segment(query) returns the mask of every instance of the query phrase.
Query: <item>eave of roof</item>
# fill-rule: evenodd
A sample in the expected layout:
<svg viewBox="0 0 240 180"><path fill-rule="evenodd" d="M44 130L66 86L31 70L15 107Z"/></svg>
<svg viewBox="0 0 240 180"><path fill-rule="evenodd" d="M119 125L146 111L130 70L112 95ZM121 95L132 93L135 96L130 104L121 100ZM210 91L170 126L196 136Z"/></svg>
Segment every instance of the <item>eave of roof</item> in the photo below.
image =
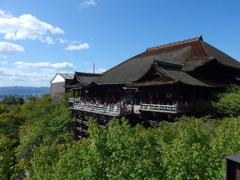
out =
<svg viewBox="0 0 240 180"><path fill-rule="evenodd" d="M147 80L142 80L129 84L128 86L132 87L147 86L156 86L170 84L182 83L188 85L196 86L209 87L217 87L222 86L218 84L205 81L205 82L195 78L184 72L177 66L174 67L172 64L166 64L168 65L164 68L161 67L162 63L160 62L157 64L154 60L153 65L153 66L156 72L159 73L160 77L158 78ZM158 66L160 63L161 65L159 66Z"/></svg>
<svg viewBox="0 0 240 180"><path fill-rule="evenodd" d="M169 80L163 79L165 80L158 78L160 79L156 79L147 81L136 82L126 85L128 87L137 87L152 86L157 86L171 84L175 84L179 82L180 81L174 80Z"/></svg>
<svg viewBox="0 0 240 180"><path fill-rule="evenodd" d="M191 81L191 83L178 80L171 80L167 81L157 80L156 79L151 81L146 81L136 82L126 85L126 87L142 87L153 86L170 85L180 83L187 85L194 86L204 87L213 88L220 88L228 86L225 84L219 84L206 81L201 81L196 79Z"/></svg>
<svg viewBox="0 0 240 180"><path fill-rule="evenodd" d="M67 88L70 88L81 87L81 84L79 83L75 83L75 84L66 85L63 87Z"/></svg>
<svg viewBox="0 0 240 180"><path fill-rule="evenodd" d="M216 48L205 42L202 42L203 45L206 51L209 55L210 56L214 59L215 59L220 63L226 66L237 69L240 69L240 62L231 57L225 53L221 51Z"/></svg>
<svg viewBox="0 0 240 180"><path fill-rule="evenodd" d="M80 88L86 87L93 84L94 83L96 83L98 79L101 74L91 73L75 72L74 77L72 84L68 85L64 86L66 87L69 88L73 88L82 87Z"/></svg>
<svg viewBox="0 0 240 180"><path fill-rule="evenodd" d="M188 85L198 86L207 87L215 87L215 85L208 83L202 81L191 76L184 72L180 71L168 70L167 72L177 79L178 81Z"/></svg>

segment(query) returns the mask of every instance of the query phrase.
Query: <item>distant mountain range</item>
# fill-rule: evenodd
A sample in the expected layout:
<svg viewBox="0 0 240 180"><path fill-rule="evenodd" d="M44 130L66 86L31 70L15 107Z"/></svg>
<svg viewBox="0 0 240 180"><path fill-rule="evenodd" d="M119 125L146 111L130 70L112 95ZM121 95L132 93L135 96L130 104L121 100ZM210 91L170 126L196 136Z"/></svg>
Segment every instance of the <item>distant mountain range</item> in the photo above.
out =
<svg viewBox="0 0 240 180"><path fill-rule="evenodd" d="M50 87L30 87L18 86L15 86L11 87L0 87L0 94L49 94L50 92Z"/></svg>

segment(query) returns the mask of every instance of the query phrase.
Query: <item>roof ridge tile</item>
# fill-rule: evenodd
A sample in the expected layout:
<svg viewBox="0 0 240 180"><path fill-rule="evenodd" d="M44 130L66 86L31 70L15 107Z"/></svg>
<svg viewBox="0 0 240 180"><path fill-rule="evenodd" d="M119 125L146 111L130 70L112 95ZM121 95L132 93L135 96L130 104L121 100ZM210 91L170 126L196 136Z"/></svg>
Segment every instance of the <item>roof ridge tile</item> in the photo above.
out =
<svg viewBox="0 0 240 180"><path fill-rule="evenodd" d="M150 47L145 50L148 51L149 51L158 49L172 46L177 45L178 45L191 42L196 41L203 41L203 40L202 36L199 36L192 38L179 41L173 42L174 43L169 43L158 46Z"/></svg>

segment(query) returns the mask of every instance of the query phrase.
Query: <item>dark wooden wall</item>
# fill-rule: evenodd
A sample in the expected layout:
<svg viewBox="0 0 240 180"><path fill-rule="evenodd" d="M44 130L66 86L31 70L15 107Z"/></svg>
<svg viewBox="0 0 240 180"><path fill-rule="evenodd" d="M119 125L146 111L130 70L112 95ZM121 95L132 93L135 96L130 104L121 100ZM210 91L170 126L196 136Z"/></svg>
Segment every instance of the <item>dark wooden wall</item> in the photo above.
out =
<svg viewBox="0 0 240 180"><path fill-rule="evenodd" d="M238 155L233 155L235 156L230 156L226 158L226 180L240 180L240 156Z"/></svg>

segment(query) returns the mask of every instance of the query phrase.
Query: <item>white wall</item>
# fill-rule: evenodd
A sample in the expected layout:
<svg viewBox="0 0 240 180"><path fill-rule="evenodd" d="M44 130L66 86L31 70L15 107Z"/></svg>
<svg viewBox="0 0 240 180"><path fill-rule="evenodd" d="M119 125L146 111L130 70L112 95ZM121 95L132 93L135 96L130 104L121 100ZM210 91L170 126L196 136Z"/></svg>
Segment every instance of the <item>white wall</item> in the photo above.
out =
<svg viewBox="0 0 240 180"><path fill-rule="evenodd" d="M58 74L57 74L54 79L53 79L51 83L54 83L65 82L65 79L61 76Z"/></svg>

